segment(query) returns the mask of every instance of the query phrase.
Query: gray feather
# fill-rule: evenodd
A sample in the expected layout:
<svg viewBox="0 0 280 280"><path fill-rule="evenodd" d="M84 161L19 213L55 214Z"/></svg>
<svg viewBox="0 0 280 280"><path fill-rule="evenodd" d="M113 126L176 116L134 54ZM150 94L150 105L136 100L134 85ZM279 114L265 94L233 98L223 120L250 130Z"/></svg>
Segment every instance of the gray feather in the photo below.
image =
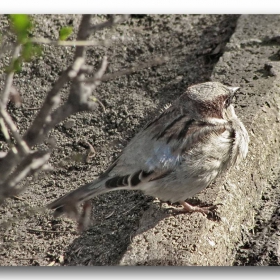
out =
<svg viewBox="0 0 280 280"><path fill-rule="evenodd" d="M49 209L56 209L56 215L66 212L77 216L77 205L81 202L103 193L120 189L135 190L141 190L146 194L171 202L182 201L194 195L208 186L217 176L245 158L248 151L249 138L245 127L235 114L234 109L230 104L233 95L237 88L230 88L216 82L208 82L189 87L186 92L175 101L173 105L169 106L157 117L146 125L126 146L118 158L104 174L94 181L79 188L48 205Z"/></svg>

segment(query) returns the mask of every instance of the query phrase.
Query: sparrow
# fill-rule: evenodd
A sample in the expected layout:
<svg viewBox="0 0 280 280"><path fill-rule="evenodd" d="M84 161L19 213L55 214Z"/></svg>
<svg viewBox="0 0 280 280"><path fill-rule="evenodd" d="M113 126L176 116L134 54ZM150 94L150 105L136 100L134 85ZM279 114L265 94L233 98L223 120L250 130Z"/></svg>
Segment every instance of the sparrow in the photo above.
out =
<svg viewBox="0 0 280 280"><path fill-rule="evenodd" d="M95 196L115 190L141 190L147 195L156 197L163 201L168 201L172 203L178 202L182 205L185 212L200 212L206 214L210 212L212 207L205 207L193 206L185 201L209 186L220 174L228 170L246 157L248 151L249 137L246 129L235 113L232 103L233 98L239 88L226 86L218 82L207 82L190 86L172 105L163 110L158 116L148 123L144 127L128 144L119 156L103 174L93 181L84 185L49 204L47 208L54 209L54 216L57 217L64 213L77 220L81 217L78 210L78 204L85 202L84 212L88 207L88 201Z"/></svg>

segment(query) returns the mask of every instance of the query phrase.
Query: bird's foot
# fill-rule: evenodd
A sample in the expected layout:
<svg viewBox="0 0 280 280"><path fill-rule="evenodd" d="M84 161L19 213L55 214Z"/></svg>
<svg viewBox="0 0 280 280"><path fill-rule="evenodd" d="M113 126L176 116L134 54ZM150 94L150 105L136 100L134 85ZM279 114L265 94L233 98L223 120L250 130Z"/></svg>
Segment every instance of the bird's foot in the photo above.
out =
<svg viewBox="0 0 280 280"><path fill-rule="evenodd" d="M182 208L173 208L172 211L175 215L178 214L186 213L190 213L199 212L207 216L207 218L211 220L218 221L220 220L219 216L218 216L216 211L218 207L220 204L216 205L204 206L194 206L184 201L181 201L180 204L184 207Z"/></svg>
<svg viewBox="0 0 280 280"><path fill-rule="evenodd" d="M205 206L193 206L190 204L184 201L180 202L180 203L183 207L183 209L181 209L181 212L199 212L203 214L203 215L207 215L214 211L218 208L217 205Z"/></svg>

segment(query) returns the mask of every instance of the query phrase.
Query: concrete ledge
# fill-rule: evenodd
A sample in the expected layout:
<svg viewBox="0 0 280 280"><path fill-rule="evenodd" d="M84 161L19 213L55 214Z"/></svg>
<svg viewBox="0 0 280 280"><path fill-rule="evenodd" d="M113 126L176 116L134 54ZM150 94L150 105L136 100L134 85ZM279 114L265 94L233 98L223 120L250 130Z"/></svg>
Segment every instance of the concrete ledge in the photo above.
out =
<svg viewBox="0 0 280 280"><path fill-rule="evenodd" d="M279 159L280 141L279 119L280 95L280 83L279 62L275 61L279 50L279 45L274 39L277 34L271 29L279 25L280 15L243 15L239 18L236 30L230 41L224 54L214 69L212 80L241 87L240 93L237 99L236 106L237 115L242 119L250 135L249 153L247 159L237 168L232 169L225 177L221 178L211 187L197 196L201 201L209 203L222 203L219 209L220 222L215 222L207 219L200 214L170 216L155 203L144 214L140 222L139 227L127 251L120 260L120 265L232 265L236 252L236 245L242 237L242 233L246 232L253 228L254 222L255 209L259 206L261 195L270 177L272 168L276 167Z"/></svg>

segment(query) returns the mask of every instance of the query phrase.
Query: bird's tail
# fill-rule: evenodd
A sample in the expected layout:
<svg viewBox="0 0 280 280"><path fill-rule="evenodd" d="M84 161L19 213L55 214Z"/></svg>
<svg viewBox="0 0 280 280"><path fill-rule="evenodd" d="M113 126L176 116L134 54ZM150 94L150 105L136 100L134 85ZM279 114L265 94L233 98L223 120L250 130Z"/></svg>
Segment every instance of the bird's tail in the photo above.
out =
<svg viewBox="0 0 280 280"><path fill-rule="evenodd" d="M68 216L75 219L79 216L78 211L78 204L84 201L92 198L103 193L110 191L110 189L105 189L104 184L107 178L98 178L92 182L88 183L69 193L61 197L46 206L49 209L55 209L54 214L55 217L61 216L62 214L67 213Z"/></svg>

